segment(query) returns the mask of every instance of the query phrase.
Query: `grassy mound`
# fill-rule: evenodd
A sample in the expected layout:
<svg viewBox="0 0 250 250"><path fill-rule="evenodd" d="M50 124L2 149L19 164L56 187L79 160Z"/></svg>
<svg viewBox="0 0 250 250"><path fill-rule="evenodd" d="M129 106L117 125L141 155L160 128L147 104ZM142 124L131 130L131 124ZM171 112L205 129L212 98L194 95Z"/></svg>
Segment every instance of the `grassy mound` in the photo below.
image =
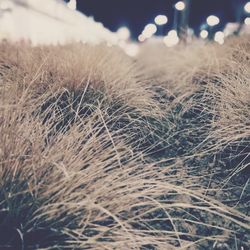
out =
<svg viewBox="0 0 250 250"><path fill-rule="evenodd" d="M32 48L28 46L0 44L0 245L0 249L194 249L246 249L249 245L249 161L250 87L249 76L250 72L249 49L250 45L246 38L231 40L223 47L212 44L198 44L194 47L180 47L171 50L146 46L136 60L130 59L120 50L103 46L91 46L76 44L65 46Z"/></svg>

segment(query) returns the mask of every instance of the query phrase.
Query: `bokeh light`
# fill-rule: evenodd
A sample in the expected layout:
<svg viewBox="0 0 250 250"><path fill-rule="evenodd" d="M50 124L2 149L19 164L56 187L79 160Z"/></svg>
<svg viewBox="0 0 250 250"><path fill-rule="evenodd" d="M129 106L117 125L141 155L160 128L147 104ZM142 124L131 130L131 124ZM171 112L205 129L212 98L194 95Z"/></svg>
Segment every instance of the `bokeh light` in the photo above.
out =
<svg viewBox="0 0 250 250"><path fill-rule="evenodd" d="M200 32L200 36L202 39L206 39L207 38L209 34L207 30L203 30Z"/></svg>
<svg viewBox="0 0 250 250"><path fill-rule="evenodd" d="M246 17L248 18L245 18L244 22L246 25L250 25L250 17Z"/></svg>
<svg viewBox="0 0 250 250"><path fill-rule="evenodd" d="M146 39L146 37L142 34L141 33L138 37L138 41L140 42L144 42Z"/></svg>
<svg viewBox="0 0 250 250"><path fill-rule="evenodd" d="M135 43L130 43L132 44L127 44L125 47L125 53L130 56L133 57L135 57L139 52L139 46Z"/></svg>
<svg viewBox="0 0 250 250"><path fill-rule="evenodd" d="M164 37L163 41L166 46L168 47L172 47L178 44L180 39L179 38L176 30L170 30L168 33L168 35Z"/></svg>
<svg viewBox="0 0 250 250"><path fill-rule="evenodd" d="M168 21L168 20L167 16L163 15L159 15L157 16L156 16L154 20L157 25L165 25Z"/></svg>
<svg viewBox="0 0 250 250"><path fill-rule="evenodd" d="M179 11L183 11L185 8L186 7L184 2L182 1L180 1L175 4L175 8Z"/></svg>
<svg viewBox="0 0 250 250"><path fill-rule="evenodd" d="M68 7L72 10L76 10L77 6L77 4L76 0L70 0L67 4Z"/></svg>
<svg viewBox="0 0 250 250"><path fill-rule="evenodd" d="M127 27L123 26L125 27L120 27L117 31L117 33L118 39L123 40L128 40L130 37L130 31Z"/></svg>
<svg viewBox="0 0 250 250"><path fill-rule="evenodd" d="M217 31L219 32L216 32L214 37L214 41L222 45L223 43L224 45L225 34L221 31Z"/></svg>
<svg viewBox="0 0 250 250"><path fill-rule="evenodd" d="M210 26L215 26L219 24L220 23L220 19L216 16L214 15L210 15L207 19L207 24Z"/></svg>
<svg viewBox="0 0 250 250"><path fill-rule="evenodd" d="M151 23L149 24L147 24L144 29L142 33L142 34L145 38L149 38L151 37L156 33L157 29L156 25Z"/></svg>
<svg viewBox="0 0 250 250"><path fill-rule="evenodd" d="M247 2L244 7L244 10L248 13L250 13L250 2Z"/></svg>

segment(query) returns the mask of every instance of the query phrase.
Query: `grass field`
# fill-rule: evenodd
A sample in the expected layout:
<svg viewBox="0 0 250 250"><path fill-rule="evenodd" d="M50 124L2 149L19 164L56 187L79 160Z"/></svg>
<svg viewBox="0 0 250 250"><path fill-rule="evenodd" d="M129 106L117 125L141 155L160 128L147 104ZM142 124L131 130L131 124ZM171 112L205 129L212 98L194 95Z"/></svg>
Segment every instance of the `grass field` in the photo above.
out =
<svg viewBox="0 0 250 250"><path fill-rule="evenodd" d="M211 43L205 44L198 41L193 45L182 45L169 49L148 44L142 45L140 54L132 60L116 47L94 46L79 44L51 47L34 47L4 43L0 45L0 249L101 249L124 249L159 250L186 249L248 250L250 245L249 189L250 141L250 46L249 37L230 38L223 46Z"/></svg>

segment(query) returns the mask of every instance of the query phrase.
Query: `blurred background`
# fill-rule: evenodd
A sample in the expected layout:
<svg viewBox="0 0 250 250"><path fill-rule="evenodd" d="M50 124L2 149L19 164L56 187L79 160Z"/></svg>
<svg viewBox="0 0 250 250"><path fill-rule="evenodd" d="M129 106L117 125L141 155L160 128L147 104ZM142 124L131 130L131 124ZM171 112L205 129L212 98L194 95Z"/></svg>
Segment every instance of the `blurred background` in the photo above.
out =
<svg viewBox="0 0 250 250"><path fill-rule="evenodd" d="M168 23L162 27L164 32L165 32L171 29L174 25L175 5L178 1L174 0L101 0L103 1L95 0L79 0L77 6L78 9L87 15L94 16L96 20L101 22L112 31L116 31L121 26L127 26L131 32L132 37L135 39L139 36L145 25L145 24L153 22L155 17L160 14L168 16ZM242 7L249 1L243 0L190 0L190 17L189 24L194 30L197 36L202 25L206 24L206 17L212 14L218 16L221 20L220 24L215 29L223 29L228 22L240 22L240 14ZM159 29L156 34L160 35L162 30Z"/></svg>
<svg viewBox="0 0 250 250"><path fill-rule="evenodd" d="M117 45L124 49L131 55L135 54L138 49L138 44L145 42L154 41L163 42L168 48L176 45L180 42L190 43L196 39L201 39L205 41L215 41L222 45L228 36L250 33L250 1L244 0L185 0L181 1L173 0L67 0L0 0L0 39L14 42L29 43L33 45L46 44L62 44L74 42L79 42L95 44L105 42L109 45Z"/></svg>

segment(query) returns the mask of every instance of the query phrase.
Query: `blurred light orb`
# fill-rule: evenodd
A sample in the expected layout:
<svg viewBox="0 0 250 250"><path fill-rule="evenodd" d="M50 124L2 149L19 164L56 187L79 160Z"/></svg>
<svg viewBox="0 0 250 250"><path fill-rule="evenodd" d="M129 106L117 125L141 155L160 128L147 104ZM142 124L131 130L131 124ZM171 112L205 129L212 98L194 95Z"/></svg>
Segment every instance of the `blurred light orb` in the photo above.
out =
<svg viewBox="0 0 250 250"><path fill-rule="evenodd" d="M220 22L220 20L217 16L213 15L209 15L211 16L207 17L207 24L210 26L215 26L219 24Z"/></svg>
<svg viewBox="0 0 250 250"><path fill-rule="evenodd" d="M186 6L184 2L182 1L180 1L175 4L175 8L179 11L183 11L184 10Z"/></svg>
<svg viewBox="0 0 250 250"><path fill-rule="evenodd" d="M225 35L224 32L220 31L216 32L214 37L214 41L222 45L223 44L224 44Z"/></svg>
<svg viewBox="0 0 250 250"><path fill-rule="evenodd" d="M146 39L148 39L152 37L153 35L153 34L149 32L144 30L142 34L145 38Z"/></svg>
<svg viewBox="0 0 250 250"><path fill-rule="evenodd" d="M139 46L136 44L130 43L132 44L127 44L125 48L125 50L126 54L130 56L130 57L134 57L137 56L138 52L139 54Z"/></svg>
<svg viewBox="0 0 250 250"><path fill-rule="evenodd" d="M200 36L202 39L206 39L207 38L209 34L207 30L203 30L200 32Z"/></svg>
<svg viewBox="0 0 250 250"><path fill-rule="evenodd" d="M149 38L151 37L156 33L157 29L156 25L154 24L147 24L144 29L142 33L145 38Z"/></svg>
<svg viewBox="0 0 250 250"><path fill-rule="evenodd" d="M159 15L157 16L156 16L154 20L157 25L165 25L168 21L168 20L167 16L163 15Z"/></svg>
<svg viewBox="0 0 250 250"><path fill-rule="evenodd" d="M146 39L146 37L142 34L141 33L138 37L138 41L140 42L144 42Z"/></svg>
<svg viewBox="0 0 250 250"><path fill-rule="evenodd" d="M247 2L244 7L245 12L250 13L250 2Z"/></svg>
<svg viewBox="0 0 250 250"><path fill-rule="evenodd" d="M171 30L168 32L168 36L171 37L178 37L177 31L175 30Z"/></svg>
<svg viewBox="0 0 250 250"><path fill-rule="evenodd" d="M168 47L172 47L178 44L179 42L179 38L176 30L173 30L169 31L167 36L165 36L163 40L164 44Z"/></svg>
<svg viewBox="0 0 250 250"><path fill-rule="evenodd" d="M125 27L120 27L117 31L117 35L120 40L127 40L129 39L131 34L130 35L130 31L127 27L123 26Z"/></svg>
<svg viewBox="0 0 250 250"><path fill-rule="evenodd" d="M77 4L76 0L70 0L67 4L68 8L72 10L76 10L77 6Z"/></svg>
<svg viewBox="0 0 250 250"><path fill-rule="evenodd" d="M157 29L156 25L151 23L151 24L146 25L144 30L145 30L154 34L157 30Z"/></svg>
<svg viewBox="0 0 250 250"><path fill-rule="evenodd" d="M244 22L246 25L250 25L250 17L246 17L248 18L245 18Z"/></svg>

